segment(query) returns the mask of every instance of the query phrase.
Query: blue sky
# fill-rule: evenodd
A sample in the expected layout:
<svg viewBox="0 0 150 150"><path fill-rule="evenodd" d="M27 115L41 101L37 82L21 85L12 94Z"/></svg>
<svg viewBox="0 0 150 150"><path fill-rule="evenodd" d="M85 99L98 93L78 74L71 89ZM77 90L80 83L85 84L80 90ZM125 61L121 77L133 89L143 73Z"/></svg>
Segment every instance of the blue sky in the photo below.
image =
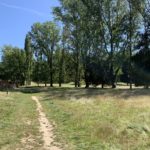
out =
<svg viewBox="0 0 150 150"><path fill-rule="evenodd" d="M32 24L36 22L42 22L49 21L53 19L52 11L52 7L56 6L60 5L59 4L58 0L0 0L0 20L1 18L0 25L0 47L2 47L4 45L9 44L13 46L17 46L21 48L24 48L24 42L25 36L28 31L30 31Z"/></svg>

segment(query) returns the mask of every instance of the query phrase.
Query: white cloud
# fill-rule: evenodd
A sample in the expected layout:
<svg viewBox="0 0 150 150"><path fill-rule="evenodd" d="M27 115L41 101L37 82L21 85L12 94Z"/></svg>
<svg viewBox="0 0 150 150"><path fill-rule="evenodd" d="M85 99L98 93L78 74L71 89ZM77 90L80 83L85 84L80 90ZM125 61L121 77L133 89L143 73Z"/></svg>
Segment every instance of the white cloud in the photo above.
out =
<svg viewBox="0 0 150 150"><path fill-rule="evenodd" d="M0 2L0 5L8 8L16 9L30 13L34 14L40 17L47 17L49 16L45 14L45 13L37 11L37 10L32 9L19 6L15 5L11 5L3 2Z"/></svg>

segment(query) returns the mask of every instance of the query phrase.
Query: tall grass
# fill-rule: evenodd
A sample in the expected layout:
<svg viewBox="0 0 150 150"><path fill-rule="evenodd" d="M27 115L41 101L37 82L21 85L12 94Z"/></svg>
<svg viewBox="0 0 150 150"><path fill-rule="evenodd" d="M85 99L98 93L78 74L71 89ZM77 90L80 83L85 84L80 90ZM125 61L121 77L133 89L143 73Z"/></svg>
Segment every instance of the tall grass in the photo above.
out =
<svg viewBox="0 0 150 150"><path fill-rule="evenodd" d="M71 149L74 150L106 150L115 149L113 150L122 149L120 150L135 149L140 150L146 149L150 149L150 92L145 90L136 90L132 91L126 90L93 90L95 89L87 90L81 89L77 90L73 89L60 89L62 90L55 89L38 95L41 97L41 101L45 109L50 120L54 120L57 125L56 135L57 135L59 141L64 142L64 145L68 145L67 150Z"/></svg>

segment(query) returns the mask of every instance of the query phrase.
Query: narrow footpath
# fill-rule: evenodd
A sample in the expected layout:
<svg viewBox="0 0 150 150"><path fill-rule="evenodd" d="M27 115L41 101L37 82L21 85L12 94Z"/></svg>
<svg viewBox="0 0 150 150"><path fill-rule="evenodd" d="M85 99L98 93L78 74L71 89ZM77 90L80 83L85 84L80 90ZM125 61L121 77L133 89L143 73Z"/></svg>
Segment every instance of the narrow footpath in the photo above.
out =
<svg viewBox="0 0 150 150"><path fill-rule="evenodd" d="M53 130L53 126L48 120L43 110L42 106L40 102L36 96L32 96L32 100L34 100L35 101L37 106L37 110L39 114L39 118L38 119L40 124L40 128L39 129L42 134L44 144L43 147L44 150L62 150L59 147L55 146L54 145L54 137Z"/></svg>

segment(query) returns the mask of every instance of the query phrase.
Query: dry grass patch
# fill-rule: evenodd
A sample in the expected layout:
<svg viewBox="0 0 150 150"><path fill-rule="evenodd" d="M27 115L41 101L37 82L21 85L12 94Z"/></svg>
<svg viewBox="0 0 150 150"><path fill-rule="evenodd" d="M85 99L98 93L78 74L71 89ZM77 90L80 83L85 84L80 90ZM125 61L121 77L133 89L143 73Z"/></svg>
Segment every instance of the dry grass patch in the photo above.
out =
<svg viewBox="0 0 150 150"><path fill-rule="evenodd" d="M95 150L99 149L108 150L112 149L117 150L124 150L129 149L133 150L150 149L150 134L149 130L150 126L150 95L149 91L145 90L140 91L138 90L128 91L130 90L103 90L91 89L87 90L83 89L64 89L59 90L58 89L50 91L38 95L42 96L41 102L46 111L49 118L57 123L57 127L56 131L57 139L63 143L67 142L67 144L71 150L88 150L90 149Z"/></svg>

